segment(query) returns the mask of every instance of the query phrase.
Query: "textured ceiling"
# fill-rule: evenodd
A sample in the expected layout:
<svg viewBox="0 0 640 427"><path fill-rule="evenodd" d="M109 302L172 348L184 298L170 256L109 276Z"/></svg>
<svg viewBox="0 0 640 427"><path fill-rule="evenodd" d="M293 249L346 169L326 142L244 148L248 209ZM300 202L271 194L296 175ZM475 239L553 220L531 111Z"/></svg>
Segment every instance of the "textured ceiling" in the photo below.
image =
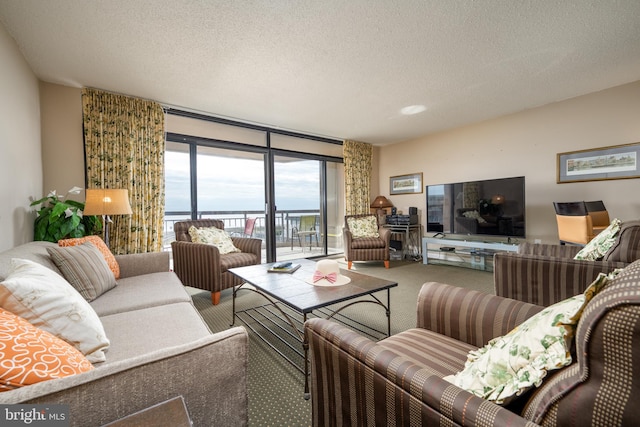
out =
<svg viewBox="0 0 640 427"><path fill-rule="evenodd" d="M571 0L286 0L201 0L0 0L0 21L18 45L36 75L42 80L74 87L89 86L150 99L189 110L323 136L352 139L384 145L578 96L640 79L640 0ZM427 106L425 112L403 117L398 110L413 103Z"/></svg>

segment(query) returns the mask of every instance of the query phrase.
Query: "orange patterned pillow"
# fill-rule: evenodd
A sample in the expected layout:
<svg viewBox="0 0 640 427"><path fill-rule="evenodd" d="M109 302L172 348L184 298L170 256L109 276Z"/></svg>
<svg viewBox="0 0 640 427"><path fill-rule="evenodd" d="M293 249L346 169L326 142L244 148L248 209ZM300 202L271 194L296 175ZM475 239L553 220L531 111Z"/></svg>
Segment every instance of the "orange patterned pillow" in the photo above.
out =
<svg viewBox="0 0 640 427"><path fill-rule="evenodd" d="M49 333L34 326L22 318L10 312L0 308L0 392L6 391L48 380L65 377L89 371L94 369L93 365L85 358L83 354L71 345Z"/></svg>
<svg viewBox="0 0 640 427"><path fill-rule="evenodd" d="M72 238L59 240L57 245L64 247L80 245L86 242L91 242L97 247L102 254L110 269L113 273L116 279L120 279L120 268L113 254L103 240L98 236L92 235L94 236L87 236L79 238Z"/></svg>

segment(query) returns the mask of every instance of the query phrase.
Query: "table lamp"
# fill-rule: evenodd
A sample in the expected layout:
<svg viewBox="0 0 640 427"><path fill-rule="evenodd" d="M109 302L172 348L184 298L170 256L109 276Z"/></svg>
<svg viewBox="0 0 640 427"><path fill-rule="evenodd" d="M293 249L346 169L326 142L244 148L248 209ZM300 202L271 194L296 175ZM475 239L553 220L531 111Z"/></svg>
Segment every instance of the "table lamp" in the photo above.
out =
<svg viewBox="0 0 640 427"><path fill-rule="evenodd" d="M109 248L109 223L112 222L110 215L125 215L132 214L132 210L129 201L127 189L86 189L86 198L84 214L89 215L100 215L103 217L104 231L104 239L105 243Z"/></svg>
<svg viewBox="0 0 640 427"><path fill-rule="evenodd" d="M376 215L378 216L378 220L379 224L383 224L386 222L384 216L386 213L386 208L392 207L394 205L385 197L381 195L377 196L370 206L371 208L376 209Z"/></svg>

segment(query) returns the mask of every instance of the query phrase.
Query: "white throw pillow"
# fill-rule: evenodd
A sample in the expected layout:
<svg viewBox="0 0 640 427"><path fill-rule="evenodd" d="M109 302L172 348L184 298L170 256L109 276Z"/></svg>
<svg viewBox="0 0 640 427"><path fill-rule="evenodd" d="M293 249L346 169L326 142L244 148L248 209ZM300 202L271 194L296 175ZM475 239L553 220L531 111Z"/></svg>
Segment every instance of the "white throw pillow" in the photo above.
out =
<svg viewBox="0 0 640 427"><path fill-rule="evenodd" d="M21 259L11 259L12 266L7 278L0 283L0 306L9 311L23 318L33 325L46 331L70 343L86 356L91 363L106 361L105 352L108 348L110 343L106 336L102 323L96 313L86 300L61 276L48 268L29 260Z"/></svg>
<svg viewBox="0 0 640 427"><path fill-rule="evenodd" d="M240 250L235 247L231 238L225 231L214 227L208 227L196 228L195 226L191 226L188 231L194 243L199 243L208 244L216 246L221 254L226 254L234 252L240 252Z"/></svg>

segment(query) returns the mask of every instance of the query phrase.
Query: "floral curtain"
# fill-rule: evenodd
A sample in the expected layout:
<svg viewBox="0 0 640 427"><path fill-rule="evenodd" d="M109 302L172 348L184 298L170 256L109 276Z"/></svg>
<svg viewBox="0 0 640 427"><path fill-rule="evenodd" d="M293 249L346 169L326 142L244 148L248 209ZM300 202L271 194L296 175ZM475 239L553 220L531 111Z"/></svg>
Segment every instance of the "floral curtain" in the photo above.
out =
<svg viewBox="0 0 640 427"><path fill-rule="evenodd" d="M347 215L366 214L370 212L370 187L372 154L373 150L370 144L355 141L345 140L343 144L343 152L345 175L345 191L346 203L345 210Z"/></svg>
<svg viewBox="0 0 640 427"><path fill-rule="evenodd" d="M165 149L164 112L162 106L156 102L134 98L85 87L82 91L83 117L87 188L95 188L128 189L133 215L114 215L109 230L109 235L111 250L118 254L162 251L164 211L164 157Z"/></svg>

